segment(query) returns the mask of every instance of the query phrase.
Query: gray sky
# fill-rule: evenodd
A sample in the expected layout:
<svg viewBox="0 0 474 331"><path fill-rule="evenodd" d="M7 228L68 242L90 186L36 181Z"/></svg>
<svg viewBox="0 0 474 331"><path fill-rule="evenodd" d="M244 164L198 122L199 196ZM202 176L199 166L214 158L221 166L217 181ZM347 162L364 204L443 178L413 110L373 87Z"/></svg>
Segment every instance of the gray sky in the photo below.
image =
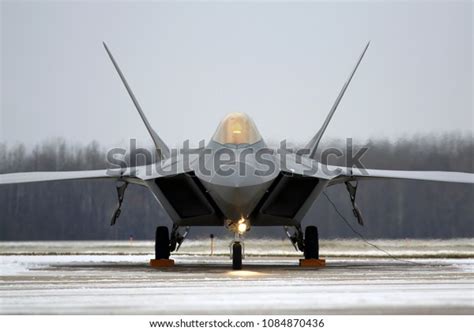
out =
<svg viewBox="0 0 474 331"><path fill-rule="evenodd" d="M146 144L152 142L101 45L102 40L106 41L121 67L155 130L172 146L187 138L196 143L199 139L208 139L227 112L242 111L253 117L263 136L271 140L307 141L319 128L367 40L373 41L327 132L327 137L353 137L361 140L371 137L397 137L421 133L456 131L473 133L473 46L473 3L388 3L372 2L350 3L156 3L103 2L99 4L83 2L3 2L1 6L1 94L0 139L10 144L21 142L31 145L51 137L61 136L69 141L87 143L94 139L107 146L124 144L130 136Z"/></svg>

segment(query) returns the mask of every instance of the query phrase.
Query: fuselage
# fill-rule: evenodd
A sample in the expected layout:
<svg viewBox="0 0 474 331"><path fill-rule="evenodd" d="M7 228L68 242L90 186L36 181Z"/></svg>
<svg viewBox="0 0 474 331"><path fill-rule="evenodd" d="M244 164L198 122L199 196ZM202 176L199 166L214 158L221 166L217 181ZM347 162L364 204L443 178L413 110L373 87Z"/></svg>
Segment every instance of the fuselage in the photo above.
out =
<svg viewBox="0 0 474 331"><path fill-rule="evenodd" d="M192 156L188 157L183 153L176 159L171 158L165 161L165 168L169 170L166 175L152 176L153 180L146 183L168 213L175 224L179 226L218 225L233 223L244 220L250 225L294 225L299 223L315 198L327 184L325 173L308 175L303 172L313 169L317 162L306 157L301 157L290 151L284 155L278 150L268 148L250 117L242 113L230 113L223 119L207 145L193 151Z"/></svg>
<svg viewBox="0 0 474 331"><path fill-rule="evenodd" d="M273 156L264 153L267 147L251 118L243 113L229 113L221 122L206 148L206 154L202 155L204 161L201 165L194 168L196 175L205 187L226 218L230 220L237 220L243 218L248 218L277 175L276 168L272 171L270 163L274 164ZM267 164L262 164L261 159L267 157Z"/></svg>

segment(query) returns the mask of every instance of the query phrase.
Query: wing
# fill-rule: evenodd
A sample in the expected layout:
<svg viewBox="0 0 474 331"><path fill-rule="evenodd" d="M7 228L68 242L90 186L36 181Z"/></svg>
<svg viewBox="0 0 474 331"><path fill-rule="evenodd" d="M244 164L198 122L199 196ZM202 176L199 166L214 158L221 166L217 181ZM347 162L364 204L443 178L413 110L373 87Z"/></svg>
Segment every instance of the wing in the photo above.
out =
<svg viewBox="0 0 474 331"><path fill-rule="evenodd" d="M128 175L124 176L124 172L105 169L101 170L73 171L51 172L26 172L18 173L0 174L0 185L26 183L56 181L74 180L87 179L115 179L123 177L130 178L135 177Z"/></svg>
<svg viewBox="0 0 474 331"><path fill-rule="evenodd" d="M97 170L73 171L58 171L30 172L14 173L0 174L0 185L39 182L74 180L89 179L120 179L129 183L142 184L146 181L165 176L182 174L189 171L187 164L183 161L183 157L180 156L174 159L166 159L163 163L159 162L147 165L123 168L113 168ZM199 157L196 155L190 156L188 162L193 162Z"/></svg>
<svg viewBox="0 0 474 331"><path fill-rule="evenodd" d="M435 181L442 182L461 183L474 184L474 173L439 171L414 171L392 170L369 169L347 168L339 168L341 172L330 181L330 185L353 180L378 179L401 179L412 180Z"/></svg>
<svg viewBox="0 0 474 331"><path fill-rule="evenodd" d="M193 172L187 168L181 156L179 160L168 159L162 162L135 167L123 168L114 168L98 170L70 171L31 172L0 174L0 185L42 182L61 181L103 179L110 179L116 182L118 202L113 213L111 221L111 225L115 224L121 212L121 208L125 192L129 183L141 185L150 189L158 202L167 210L173 220L181 220L188 206L186 202L196 208L196 203L202 203L198 206L205 209L208 213L200 218L196 217L187 220L188 222L195 221L199 224L202 220L213 221L212 225L220 225L219 220L216 216L216 211L207 200L203 202L205 193L198 189L200 188L192 181L191 176L187 176L186 172ZM185 205L179 195L180 190L193 190L193 201L184 201ZM161 183L155 180L161 177L167 177ZM191 160L198 157L194 155Z"/></svg>

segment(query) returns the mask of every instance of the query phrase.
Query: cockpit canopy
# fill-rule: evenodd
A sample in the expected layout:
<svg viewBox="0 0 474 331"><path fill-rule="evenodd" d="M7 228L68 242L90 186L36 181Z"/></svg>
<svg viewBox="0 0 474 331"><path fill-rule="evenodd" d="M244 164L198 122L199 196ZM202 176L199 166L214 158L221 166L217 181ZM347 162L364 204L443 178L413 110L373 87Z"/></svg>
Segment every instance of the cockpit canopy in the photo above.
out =
<svg viewBox="0 0 474 331"><path fill-rule="evenodd" d="M247 114L234 112L227 115L220 123L212 139L218 143L225 145L229 144L234 145L249 145L257 143L262 139L252 119Z"/></svg>

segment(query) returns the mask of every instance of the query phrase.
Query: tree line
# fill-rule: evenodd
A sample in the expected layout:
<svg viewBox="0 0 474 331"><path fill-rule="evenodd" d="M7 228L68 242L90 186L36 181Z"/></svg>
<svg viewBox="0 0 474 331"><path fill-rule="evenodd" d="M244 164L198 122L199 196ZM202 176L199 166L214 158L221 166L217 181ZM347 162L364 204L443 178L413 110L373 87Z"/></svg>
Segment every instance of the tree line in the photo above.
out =
<svg viewBox="0 0 474 331"><path fill-rule="evenodd" d="M156 225L171 225L170 220L146 188L130 184L126 193L120 218L115 226L110 227L110 219L117 201L114 181L105 180L83 180L79 181L22 184L0 186L0 240L108 240L126 239L131 235L137 239L153 239ZM335 185L325 191L338 209L356 229L368 238L453 238L474 236L474 185L400 180L369 180L360 182L357 202L365 218L365 227L359 227L352 214L349 196L344 185ZM451 134L414 136L396 140L374 139L354 146L355 150L365 147L369 148L362 159L364 167L378 169L461 171L474 173L474 142L471 135ZM106 149L96 142L85 145L76 145L59 138L46 141L31 148L18 144L11 146L0 143L0 173L35 171L66 171L100 169L106 167ZM323 194L318 199L302 224L313 224L318 225L321 238L336 238L356 236L340 218ZM281 238L285 236L281 227L254 227L248 237L272 237ZM190 233L191 237L207 236L211 233L220 236L228 235L224 228L194 227ZM334 146L346 153L346 142L341 140L327 141L319 150ZM345 165L345 157L333 158L328 162L338 165Z"/></svg>

